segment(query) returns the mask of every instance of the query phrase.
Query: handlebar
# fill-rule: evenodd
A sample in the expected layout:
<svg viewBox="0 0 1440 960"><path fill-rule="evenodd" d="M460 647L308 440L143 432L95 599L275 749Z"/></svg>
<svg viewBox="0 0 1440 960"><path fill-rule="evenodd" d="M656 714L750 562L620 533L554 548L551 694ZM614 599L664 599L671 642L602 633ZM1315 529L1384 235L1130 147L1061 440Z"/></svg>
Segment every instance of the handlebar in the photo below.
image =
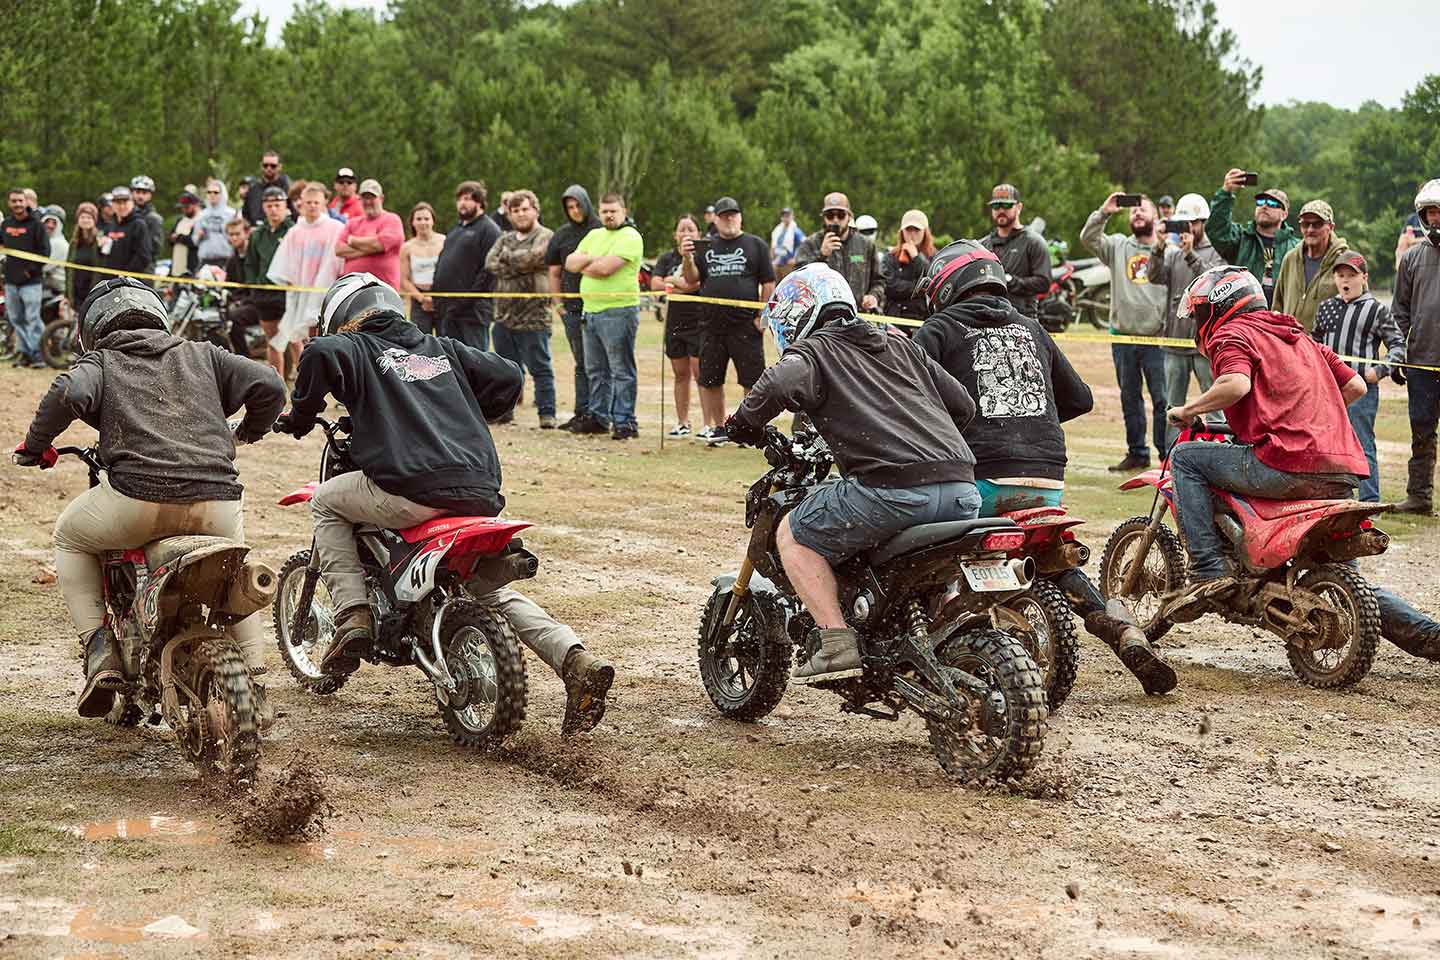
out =
<svg viewBox="0 0 1440 960"><path fill-rule="evenodd" d="M105 465L98 459L98 447L85 448L73 446L56 448L56 457L73 456L85 463L92 471L105 471Z"/></svg>

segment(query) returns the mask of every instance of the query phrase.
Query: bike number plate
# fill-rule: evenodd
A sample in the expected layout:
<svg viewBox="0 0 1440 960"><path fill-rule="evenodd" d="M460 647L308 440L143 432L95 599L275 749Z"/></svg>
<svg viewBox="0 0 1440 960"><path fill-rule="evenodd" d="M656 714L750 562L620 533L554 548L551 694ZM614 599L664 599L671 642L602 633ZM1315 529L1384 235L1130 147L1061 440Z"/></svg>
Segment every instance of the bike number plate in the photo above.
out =
<svg viewBox="0 0 1440 960"><path fill-rule="evenodd" d="M963 563L961 566L969 587L975 592L990 592L1012 590L1019 590L1021 585L1014 572L1005 560L991 563Z"/></svg>

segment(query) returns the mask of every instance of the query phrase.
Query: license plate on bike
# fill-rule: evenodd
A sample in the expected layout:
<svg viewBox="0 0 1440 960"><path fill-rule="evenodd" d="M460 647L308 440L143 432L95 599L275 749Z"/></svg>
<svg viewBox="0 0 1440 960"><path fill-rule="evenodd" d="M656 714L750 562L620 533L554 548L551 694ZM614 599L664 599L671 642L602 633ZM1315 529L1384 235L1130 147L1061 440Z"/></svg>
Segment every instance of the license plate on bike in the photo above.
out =
<svg viewBox="0 0 1440 960"><path fill-rule="evenodd" d="M990 592L1012 590L1019 590L1021 585L1016 575L1005 560L989 563L962 563L961 566L968 584L974 592Z"/></svg>

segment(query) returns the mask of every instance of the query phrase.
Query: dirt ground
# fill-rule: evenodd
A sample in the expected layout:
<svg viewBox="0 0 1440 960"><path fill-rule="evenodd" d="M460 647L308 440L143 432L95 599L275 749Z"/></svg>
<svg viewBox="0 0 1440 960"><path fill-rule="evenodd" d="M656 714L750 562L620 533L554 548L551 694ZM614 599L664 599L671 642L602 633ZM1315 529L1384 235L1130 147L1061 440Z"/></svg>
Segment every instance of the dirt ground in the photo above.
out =
<svg viewBox="0 0 1440 960"><path fill-rule="evenodd" d="M1165 647L1181 678L1174 695L1147 699L1105 648L1087 644L1075 694L1050 722L1043 760L1022 789L966 789L945 780L915 720L885 723L841 715L830 695L793 689L763 724L722 721L706 699L695 669L695 627L713 575L734 567L743 543L742 487L761 471L758 453L671 441L659 450L658 325L647 323L642 340L641 441L626 444L536 430L533 407L497 431L512 514L537 524L525 541L543 558L540 576L524 588L617 664L619 674L607 719L593 735L561 741L562 687L532 656L529 720L497 754L474 754L450 744L419 672L368 668L332 699L306 696L283 673L271 684L281 715L263 759L270 776L303 750L316 755L334 808L327 834L311 844L237 846L232 823L200 787L165 729L121 730L74 715L80 677L74 641L50 571L50 530L60 509L86 482L75 462L46 473L0 468L0 957L684 957L1434 957L1440 954L1440 669L1385 645L1370 677L1349 693L1324 693L1297 684L1273 638L1205 620L1176 631ZM1118 395L1104 345L1068 347L1097 392L1097 411L1072 429L1071 498L1096 557L1111 527L1149 504L1117 492L1104 467L1121 455ZM319 433L302 442L274 436L240 454L251 543L274 566L308 543L308 514L273 503L315 473ZM1435 524L1387 519L1394 547L1366 570L1435 610ZM1387 496L1400 499L1406 446L1403 391L1389 387L1380 424ZM18 440L49 377L6 370L0 385L7 430ZM571 360L555 338L563 411L568 409Z"/></svg>

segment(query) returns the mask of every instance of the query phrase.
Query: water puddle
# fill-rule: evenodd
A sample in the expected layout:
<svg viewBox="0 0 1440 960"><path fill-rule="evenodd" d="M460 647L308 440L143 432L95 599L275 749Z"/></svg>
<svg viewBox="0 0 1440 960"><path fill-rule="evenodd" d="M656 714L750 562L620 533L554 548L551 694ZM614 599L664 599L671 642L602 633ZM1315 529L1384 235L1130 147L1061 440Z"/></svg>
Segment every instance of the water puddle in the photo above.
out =
<svg viewBox="0 0 1440 960"><path fill-rule="evenodd" d="M165 815L152 815L147 817L110 820L96 822L71 830L75 835L87 840L129 840L164 839L186 844L215 845L219 839L212 824Z"/></svg>
<svg viewBox="0 0 1440 960"><path fill-rule="evenodd" d="M70 938L112 945L127 945L149 940L201 940L207 937L205 931L193 926L180 916L149 917L127 922L110 922L99 919L96 908L86 905L75 905L56 899L21 900L15 899L0 899L0 927L7 935L55 938Z"/></svg>
<svg viewBox="0 0 1440 960"><path fill-rule="evenodd" d="M1440 916L1417 900L1365 890L1355 889L1344 892L1346 909L1336 915L1355 936L1388 945L1425 946L1432 948L1432 955L1440 954Z"/></svg>

